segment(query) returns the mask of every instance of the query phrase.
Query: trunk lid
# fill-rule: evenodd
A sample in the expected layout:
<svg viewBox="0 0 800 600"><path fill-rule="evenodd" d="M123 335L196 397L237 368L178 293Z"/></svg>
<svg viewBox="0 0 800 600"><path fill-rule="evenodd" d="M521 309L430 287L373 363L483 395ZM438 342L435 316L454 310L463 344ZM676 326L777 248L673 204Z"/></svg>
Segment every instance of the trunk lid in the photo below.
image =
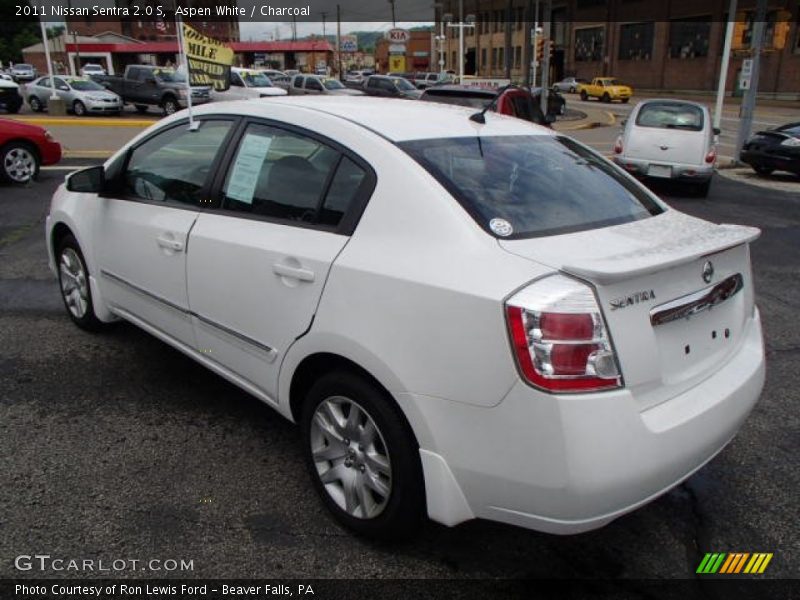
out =
<svg viewBox="0 0 800 600"><path fill-rule="evenodd" d="M633 127L624 145L623 152L625 156L636 159L640 159L668 164L702 164L708 150L705 132L681 129L649 128Z"/></svg>
<svg viewBox="0 0 800 600"><path fill-rule="evenodd" d="M755 312L748 243L756 239L760 232L755 228L731 225L716 225L670 210L660 215L623 225L557 236L516 240L498 240L505 250L578 277L594 285L619 361L625 386L631 390L642 410L663 402L687 390L715 372L737 348L745 328ZM713 274L708 274L707 262L713 267Z"/></svg>

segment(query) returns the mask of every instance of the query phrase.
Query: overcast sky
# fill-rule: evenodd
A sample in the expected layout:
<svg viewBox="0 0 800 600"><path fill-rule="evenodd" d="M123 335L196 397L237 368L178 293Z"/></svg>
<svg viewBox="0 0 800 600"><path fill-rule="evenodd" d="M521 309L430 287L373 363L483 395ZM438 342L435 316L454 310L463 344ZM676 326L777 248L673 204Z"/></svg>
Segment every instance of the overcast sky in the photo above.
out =
<svg viewBox="0 0 800 600"><path fill-rule="evenodd" d="M292 32L292 22L250 22L240 21L240 37L242 41L264 41L272 39L290 39ZM343 35L353 31L384 31L393 28L392 22L342 22L340 31ZM301 38L311 34L323 35L323 26L321 21L310 23L297 22L297 37ZM325 32L329 35L336 35L336 22L328 20L325 25ZM397 27L406 28L430 24L433 23L409 22L398 22Z"/></svg>

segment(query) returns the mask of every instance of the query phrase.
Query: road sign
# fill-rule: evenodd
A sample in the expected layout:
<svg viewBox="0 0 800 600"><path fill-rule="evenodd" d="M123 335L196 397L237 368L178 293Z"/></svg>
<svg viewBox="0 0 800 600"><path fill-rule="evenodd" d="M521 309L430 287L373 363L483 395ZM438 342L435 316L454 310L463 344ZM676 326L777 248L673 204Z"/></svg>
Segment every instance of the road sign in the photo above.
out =
<svg viewBox="0 0 800 600"><path fill-rule="evenodd" d="M752 74L753 64L753 59L745 59L742 61L741 74L741 78L750 78Z"/></svg>
<svg viewBox="0 0 800 600"><path fill-rule="evenodd" d="M358 44L356 35L341 35L340 38L340 48L341 52L354 53L358 51Z"/></svg>

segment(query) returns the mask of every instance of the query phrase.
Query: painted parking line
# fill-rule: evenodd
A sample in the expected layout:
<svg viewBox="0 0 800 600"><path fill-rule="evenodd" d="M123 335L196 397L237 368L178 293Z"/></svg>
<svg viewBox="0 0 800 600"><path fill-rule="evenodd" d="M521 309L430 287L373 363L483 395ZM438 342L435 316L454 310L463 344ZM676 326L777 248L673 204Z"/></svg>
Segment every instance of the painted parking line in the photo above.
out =
<svg viewBox="0 0 800 600"><path fill-rule="evenodd" d="M68 171L84 169L89 167L92 165L53 165L49 166L44 166L40 167L40 171Z"/></svg>
<svg viewBox="0 0 800 600"><path fill-rule="evenodd" d="M86 159L103 159L110 158L117 150L77 150L73 151L69 150L64 150L62 154L63 158Z"/></svg>
<svg viewBox="0 0 800 600"><path fill-rule="evenodd" d="M92 127L134 127L138 128L147 127L157 122L157 120L129 119L85 119L34 117L17 117L13 120L23 121L22 122L44 126L70 126L81 127L85 126Z"/></svg>

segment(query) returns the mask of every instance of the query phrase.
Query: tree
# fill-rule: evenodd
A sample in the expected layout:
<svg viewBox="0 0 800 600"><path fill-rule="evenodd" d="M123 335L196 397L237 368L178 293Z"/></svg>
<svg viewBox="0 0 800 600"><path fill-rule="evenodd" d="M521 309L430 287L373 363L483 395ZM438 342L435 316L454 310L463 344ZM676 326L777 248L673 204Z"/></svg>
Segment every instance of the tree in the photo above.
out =
<svg viewBox="0 0 800 600"><path fill-rule="evenodd" d="M16 0L0 0L0 40L2 44L0 48L0 59L5 65L9 62L22 62L22 48L42 41L37 17L33 16L25 17L16 15L16 6L21 3Z"/></svg>

